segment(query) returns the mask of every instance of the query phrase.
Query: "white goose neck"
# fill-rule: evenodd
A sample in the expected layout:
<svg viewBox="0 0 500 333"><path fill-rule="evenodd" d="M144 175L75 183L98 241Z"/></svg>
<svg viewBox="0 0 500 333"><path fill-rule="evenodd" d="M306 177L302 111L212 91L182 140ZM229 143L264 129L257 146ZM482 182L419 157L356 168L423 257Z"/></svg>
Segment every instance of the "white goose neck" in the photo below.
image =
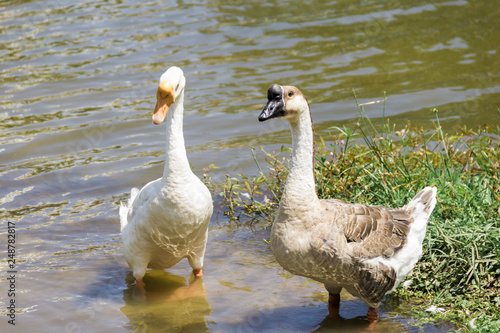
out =
<svg viewBox="0 0 500 333"><path fill-rule="evenodd" d="M192 174L187 157L184 140L183 131L184 91L182 91L176 100L171 106L167 114L166 139L166 158L163 177L165 181L167 181L172 177L170 176L177 177L184 175Z"/></svg>
<svg viewBox="0 0 500 333"><path fill-rule="evenodd" d="M292 156L291 165L284 191L282 200L289 203L302 204L313 202L317 200L314 172L314 135L311 116L309 110L304 110L296 120L290 120L292 136Z"/></svg>

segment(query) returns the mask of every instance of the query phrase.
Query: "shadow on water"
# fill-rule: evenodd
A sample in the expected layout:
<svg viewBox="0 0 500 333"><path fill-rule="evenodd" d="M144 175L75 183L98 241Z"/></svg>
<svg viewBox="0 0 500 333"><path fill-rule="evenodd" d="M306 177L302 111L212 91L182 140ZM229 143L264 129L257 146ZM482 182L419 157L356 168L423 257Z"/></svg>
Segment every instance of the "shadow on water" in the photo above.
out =
<svg viewBox="0 0 500 333"><path fill-rule="evenodd" d="M192 278L189 282L183 277L160 270L150 270L143 279L146 285L144 289L137 287L134 283L135 279L130 271L126 278L127 289L123 290L123 300L126 304L119 309L130 320L125 327L139 332L164 331L167 327L169 332L204 332L209 331L205 317L212 314L213 310L207 300L205 286L202 278L196 279Z"/></svg>

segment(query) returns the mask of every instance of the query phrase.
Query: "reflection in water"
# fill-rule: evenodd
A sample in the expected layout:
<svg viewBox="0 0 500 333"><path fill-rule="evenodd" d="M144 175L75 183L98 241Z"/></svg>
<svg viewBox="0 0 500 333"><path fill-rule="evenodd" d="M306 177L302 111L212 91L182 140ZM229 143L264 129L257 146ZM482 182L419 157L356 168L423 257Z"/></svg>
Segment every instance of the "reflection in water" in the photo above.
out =
<svg viewBox="0 0 500 333"><path fill-rule="evenodd" d="M126 327L131 329L135 332L176 332L204 332L208 330L205 317L213 312L207 300L205 287L202 278L193 279L188 283L185 278L167 272L163 270L149 270L144 278L145 289L141 289L134 284L135 280L131 272L126 276L127 288L123 293L124 306L120 309L130 321Z"/></svg>
<svg viewBox="0 0 500 333"><path fill-rule="evenodd" d="M359 316L354 318L348 319L343 318L340 316L326 316L324 320L320 324L319 328L313 331L314 333L319 332L361 332L365 330L385 332L387 330L387 326L384 327L384 330L380 330L381 325L377 325L369 329L366 316ZM394 325L390 328L394 329ZM382 322L382 327L384 326Z"/></svg>

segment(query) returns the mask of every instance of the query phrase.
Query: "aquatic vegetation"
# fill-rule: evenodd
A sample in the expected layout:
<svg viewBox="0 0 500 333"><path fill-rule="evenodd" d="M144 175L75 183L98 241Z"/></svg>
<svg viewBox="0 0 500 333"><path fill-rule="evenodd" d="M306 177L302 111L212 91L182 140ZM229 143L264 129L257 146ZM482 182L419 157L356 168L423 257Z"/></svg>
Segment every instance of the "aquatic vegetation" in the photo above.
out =
<svg viewBox="0 0 500 333"><path fill-rule="evenodd" d="M412 281L398 288L392 297L411 299L421 305L414 311L428 321L449 319L464 330L476 328L483 332L492 331L500 321L500 314L496 310L500 303L500 128L487 125L473 129L461 126L453 136L442 132L437 108L431 110L435 115L434 128L427 129L408 123L401 127L384 118L381 124L376 124L367 117L363 105L357 103L360 119L355 129L334 127L329 138L317 137L316 166L317 191L320 198L335 198L364 204L400 207L425 186L436 186L438 190L438 202L430 220L422 258L407 279ZM224 212L232 222L270 227L277 209L289 165L289 148L282 147L280 151L271 153L251 148L255 159L255 152L265 154L269 169L265 173L258 163L259 175L252 177L242 175L230 176L221 184L212 184L224 201L226 208ZM424 311L432 305L445 310L436 312Z"/></svg>

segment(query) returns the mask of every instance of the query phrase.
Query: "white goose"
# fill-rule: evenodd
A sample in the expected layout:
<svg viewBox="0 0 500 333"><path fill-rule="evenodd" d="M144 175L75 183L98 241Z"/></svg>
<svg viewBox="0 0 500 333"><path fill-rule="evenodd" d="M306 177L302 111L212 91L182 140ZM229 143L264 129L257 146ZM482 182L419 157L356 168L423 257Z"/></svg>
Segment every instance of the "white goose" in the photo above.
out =
<svg viewBox="0 0 500 333"><path fill-rule="evenodd" d="M422 245L429 217L436 203L436 187L427 187L422 190L405 206L399 209L368 206L350 203L339 200L319 200L316 193L313 167L314 151L313 127L309 105L304 95L296 87L273 84L268 91L268 101L258 120L263 121L277 117L287 119L290 123L293 141L291 166L279 207L271 232L271 244L272 250L279 264L292 273L311 278L324 284L329 294L329 314L338 315L341 288L345 288L351 294L362 299L369 306L368 319L371 325L378 321L378 307L384 295L394 289L412 269L422 254Z"/></svg>
<svg viewBox="0 0 500 333"><path fill-rule="evenodd" d="M185 78L181 69L175 66L170 68L161 76L157 96L157 101L153 116L153 123L157 125L163 122L169 108L166 133L166 158L163 177L149 183L140 190L133 188L127 205L122 204L120 208L120 218L124 257L131 268L138 286L144 286L143 280L147 267L163 269L171 267L184 258L187 258L195 276L202 276L202 269L208 233L208 226L213 210L213 205L210 192L202 182L191 170L186 154L183 133L183 110Z"/></svg>

